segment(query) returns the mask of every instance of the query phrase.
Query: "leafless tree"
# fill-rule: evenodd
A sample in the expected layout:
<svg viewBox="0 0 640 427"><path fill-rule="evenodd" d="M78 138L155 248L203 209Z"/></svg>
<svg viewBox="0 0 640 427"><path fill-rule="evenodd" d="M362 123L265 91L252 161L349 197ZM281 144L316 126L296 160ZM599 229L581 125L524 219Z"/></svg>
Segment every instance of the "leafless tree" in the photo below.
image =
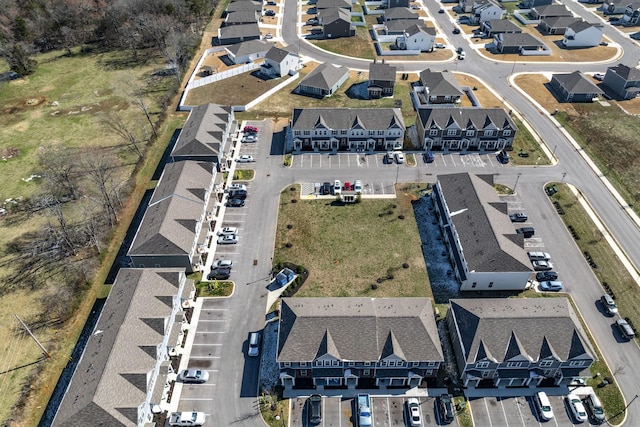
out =
<svg viewBox="0 0 640 427"><path fill-rule="evenodd" d="M136 135L131 129L129 125L128 126L118 114L109 114L105 116L104 123L108 130L115 132L125 144L127 146L133 150L138 156L140 161L143 157L143 153L139 146L140 141Z"/></svg>
<svg viewBox="0 0 640 427"><path fill-rule="evenodd" d="M46 207L48 212L50 212L54 216L58 223L58 227L51 227L53 233L57 234L57 240L62 243L64 249L74 255L77 255L76 244L76 239L72 230L68 223L63 210L63 204L55 197L49 193L43 195L41 198L42 202Z"/></svg>
<svg viewBox="0 0 640 427"><path fill-rule="evenodd" d="M88 155L84 157L83 164L86 175L90 182L94 184L94 189L97 193L104 214L107 219L109 226L112 227L119 221L118 213L122 205L119 192L120 188L116 181L116 169L117 165L114 159L110 156L103 155L99 156L92 156Z"/></svg>
<svg viewBox="0 0 640 427"><path fill-rule="evenodd" d="M47 191L58 198L65 197L75 200L79 197L78 183L80 171L78 165L76 152L64 146L55 146L57 147L47 148L39 154L39 163L44 180L44 184Z"/></svg>

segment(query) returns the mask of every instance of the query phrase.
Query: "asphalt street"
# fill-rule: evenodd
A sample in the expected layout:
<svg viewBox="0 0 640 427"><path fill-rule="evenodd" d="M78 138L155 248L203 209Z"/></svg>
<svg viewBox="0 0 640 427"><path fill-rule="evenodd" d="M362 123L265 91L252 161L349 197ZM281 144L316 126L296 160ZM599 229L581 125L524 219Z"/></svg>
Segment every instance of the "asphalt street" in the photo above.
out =
<svg viewBox="0 0 640 427"><path fill-rule="evenodd" d="M234 272L235 294L226 301L228 327L225 341L218 354L222 362L215 379L215 400L207 422L212 425L253 427L257 425L257 365L246 357L246 342L249 332L262 329L264 322L267 277L270 271L280 191L295 182L323 182L335 179L350 180L404 182L435 182L438 174L456 173L466 169L470 171L497 174L497 181L513 187L517 179L517 191L526 211L560 271L564 272L565 282L613 372L628 402L637 394L640 375L640 352L635 342L620 343L612 331L610 318L604 317L596 303L603 291L543 190L545 183L563 180L579 188L636 267L640 264L640 230L617 201L550 117L540 111L517 90L510 85L508 79L509 74L526 71L571 72L577 68L586 72L603 72L608 64L523 63L501 62L481 55L467 47L467 59L455 65L457 71L475 75L503 97L507 107L516 111L528 121L558 160L556 165L549 167L511 167L488 162L481 168L470 166L453 167L440 162L428 166L418 159L418 166L333 168L297 167L297 159L291 168L283 167L280 140L271 142L267 122L258 122L261 140L250 150L255 159L256 179L249 184L249 195L246 206L233 212L229 208L224 219L242 224L243 230L233 256L242 261ZM296 28L298 4L296 0L284 0L281 35L285 43L297 48L301 54L317 61L366 70L370 61L333 55L299 39ZM605 25L605 34L624 49L623 57L610 62L635 65L640 58L640 50L634 42L609 25ZM435 70L452 69L453 61L442 63L389 61L403 71L419 71L428 67ZM463 35L452 35L454 24L447 20L438 23L454 46L467 46L467 40ZM631 406L625 425L640 425L637 408ZM569 8L586 17L593 14L576 2L566 2ZM424 3L432 16L438 16L439 3L431 0ZM599 20L591 15L589 21Z"/></svg>

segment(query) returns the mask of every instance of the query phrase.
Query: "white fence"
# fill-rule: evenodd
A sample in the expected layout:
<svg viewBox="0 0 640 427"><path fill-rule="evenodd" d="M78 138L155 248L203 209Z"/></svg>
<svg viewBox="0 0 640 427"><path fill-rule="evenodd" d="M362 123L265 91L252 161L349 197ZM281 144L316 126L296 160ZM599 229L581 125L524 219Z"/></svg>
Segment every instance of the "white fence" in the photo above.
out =
<svg viewBox="0 0 640 427"><path fill-rule="evenodd" d="M260 68L260 65L253 62L249 63L236 66L233 68L219 72L213 74L199 79L191 81L187 86L187 89L190 89L199 87L225 79L236 75L255 70Z"/></svg>

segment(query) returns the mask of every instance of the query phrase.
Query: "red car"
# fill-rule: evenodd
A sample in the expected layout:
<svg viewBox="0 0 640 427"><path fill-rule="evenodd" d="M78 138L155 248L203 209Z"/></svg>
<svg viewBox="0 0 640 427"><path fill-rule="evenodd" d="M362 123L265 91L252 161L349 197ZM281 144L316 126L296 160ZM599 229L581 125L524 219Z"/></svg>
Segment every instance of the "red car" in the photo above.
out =
<svg viewBox="0 0 640 427"><path fill-rule="evenodd" d="M256 133L258 132L258 128L253 126L245 126L243 130L244 133Z"/></svg>

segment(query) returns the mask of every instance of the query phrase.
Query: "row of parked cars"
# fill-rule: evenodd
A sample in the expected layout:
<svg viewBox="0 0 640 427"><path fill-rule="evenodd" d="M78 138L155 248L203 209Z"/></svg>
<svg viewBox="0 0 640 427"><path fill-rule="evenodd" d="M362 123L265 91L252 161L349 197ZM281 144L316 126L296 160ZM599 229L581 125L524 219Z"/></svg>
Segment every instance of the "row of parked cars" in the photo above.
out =
<svg viewBox="0 0 640 427"><path fill-rule="evenodd" d="M577 394L572 393L565 397L565 402L571 414L576 422L580 423L590 420L595 423L599 424L605 421L605 414L601 402L593 391L581 399ZM554 418L553 410L549 399L545 392L538 392L533 396L534 405L541 419L548 422Z"/></svg>
<svg viewBox="0 0 640 427"><path fill-rule="evenodd" d="M342 194L342 191L352 191L356 193L361 193L363 189L362 182L361 180L356 180L352 183L347 181L343 185L340 180L334 180L333 186L330 182L325 182L321 185L318 183L315 184L316 192L322 195L332 195L330 194L338 195Z"/></svg>

